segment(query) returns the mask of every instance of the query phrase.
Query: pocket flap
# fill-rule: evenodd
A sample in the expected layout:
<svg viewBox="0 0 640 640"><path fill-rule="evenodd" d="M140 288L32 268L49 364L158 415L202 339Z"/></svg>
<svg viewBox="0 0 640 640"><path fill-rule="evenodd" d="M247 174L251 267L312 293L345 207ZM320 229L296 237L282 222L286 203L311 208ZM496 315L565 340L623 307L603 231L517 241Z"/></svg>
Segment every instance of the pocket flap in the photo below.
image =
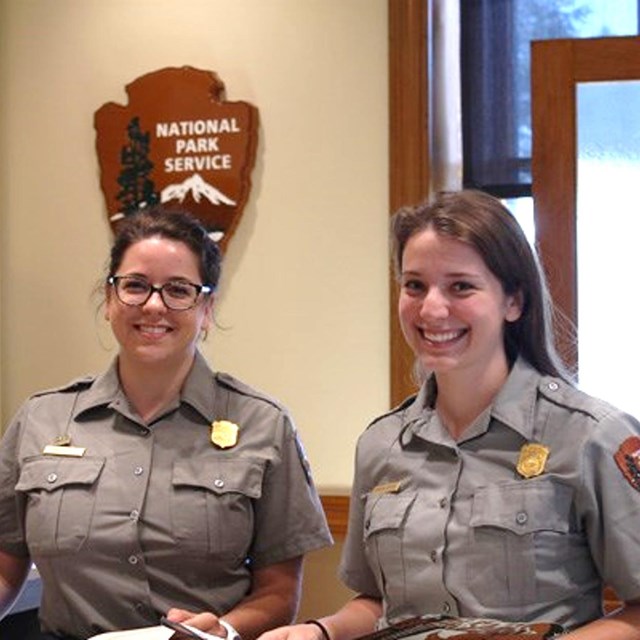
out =
<svg viewBox="0 0 640 640"><path fill-rule="evenodd" d="M398 495L396 494L371 494L367 497L367 501L365 509L365 535L369 535L382 530L390 530L399 529L405 521L408 512L415 498L415 493Z"/></svg>
<svg viewBox="0 0 640 640"><path fill-rule="evenodd" d="M493 485L479 488L474 495L470 526L477 527L487 526L505 529L517 534L525 534L544 530L565 533L569 530L569 518L573 493L571 487L554 481L548 478L533 481L531 480Z"/></svg>
<svg viewBox="0 0 640 640"><path fill-rule="evenodd" d="M239 493L255 499L260 498L262 491L263 461L241 459L206 461L195 459L181 459L174 463L172 483L174 487L184 486L201 488L219 494L232 492Z"/></svg>
<svg viewBox="0 0 640 640"><path fill-rule="evenodd" d="M77 458L73 457L64 457L42 456L31 458L24 463L16 488L17 491L27 491L38 490L53 491L66 486L75 484L84 485L91 485L96 481L100 474L105 462L104 458L90 457Z"/></svg>

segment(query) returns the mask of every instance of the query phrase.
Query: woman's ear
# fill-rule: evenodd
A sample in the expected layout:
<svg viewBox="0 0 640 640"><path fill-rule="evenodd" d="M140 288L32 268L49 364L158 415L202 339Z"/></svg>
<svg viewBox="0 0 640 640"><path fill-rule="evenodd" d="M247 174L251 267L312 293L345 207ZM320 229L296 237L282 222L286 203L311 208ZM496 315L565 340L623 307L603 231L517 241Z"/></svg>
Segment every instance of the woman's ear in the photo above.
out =
<svg viewBox="0 0 640 640"><path fill-rule="evenodd" d="M111 295L111 291L107 288L104 293L104 299L102 304L104 305L104 319L108 322L110 322L110 307Z"/></svg>
<svg viewBox="0 0 640 640"><path fill-rule="evenodd" d="M204 317L202 323L202 330L206 332L210 326L213 321L214 303L214 294L210 294L204 303L205 305L204 311L205 311Z"/></svg>
<svg viewBox="0 0 640 640"><path fill-rule="evenodd" d="M506 302L505 321L510 322L515 322L521 317L524 304L522 291L518 291L516 294L508 296Z"/></svg>

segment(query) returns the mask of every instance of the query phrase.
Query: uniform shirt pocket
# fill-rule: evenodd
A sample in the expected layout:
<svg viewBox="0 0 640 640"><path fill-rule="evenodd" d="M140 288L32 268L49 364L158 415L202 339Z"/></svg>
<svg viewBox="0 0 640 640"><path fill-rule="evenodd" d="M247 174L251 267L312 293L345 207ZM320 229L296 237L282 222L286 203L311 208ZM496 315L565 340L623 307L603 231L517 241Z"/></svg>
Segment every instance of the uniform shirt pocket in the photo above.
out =
<svg viewBox="0 0 640 640"><path fill-rule="evenodd" d="M416 497L416 493L390 494L381 494L371 493L366 496L364 520L364 543L369 564L375 576L380 592L385 594L386 601L397 602L404 602L405 598L404 589L405 577L407 570L404 552L405 544L405 525Z"/></svg>
<svg viewBox="0 0 640 640"><path fill-rule="evenodd" d="M470 525L468 579L479 601L488 606L507 603L513 606L532 604L546 596L540 590L541 580L564 560L568 546L573 491L570 487L547 477L540 479L506 483L478 488L473 498Z"/></svg>
<svg viewBox="0 0 640 640"><path fill-rule="evenodd" d="M32 555L47 555L78 552L89 535L95 504L95 496L99 477L105 464L104 458L92 457L66 457L38 456L25 460L15 489L27 494L25 521L27 544Z"/></svg>
<svg viewBox="0 0 640 640"><path fill-rule="evenodd" d="M261 497L265 462L251 459L200 460L192 458L179 460L174 464L172 481L171 512L173 534L177 543L187 553L206 553L239 559L247 557L253 536L254 520L254 501Z"/></svg>

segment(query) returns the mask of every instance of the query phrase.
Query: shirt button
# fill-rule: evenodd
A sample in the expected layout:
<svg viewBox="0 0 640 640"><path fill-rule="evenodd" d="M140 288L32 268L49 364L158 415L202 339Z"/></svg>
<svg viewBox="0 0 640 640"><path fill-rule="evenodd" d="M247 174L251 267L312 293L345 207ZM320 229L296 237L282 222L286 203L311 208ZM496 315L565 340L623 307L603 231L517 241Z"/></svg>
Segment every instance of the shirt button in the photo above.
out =
<svg viewBox="0 0 640 640"><path fill-rule="evenodd" d="M137 509L133 509L130 513L129 516L132 521L137 522L139 519L139 512Z"/></svg>
<svg viewBox="0 0 640 640"><path fill-rule="evenodd" d="M430 557L431 561L435 563L437 561L437 557L438 555L436 550L432 550L430 553Z"/></svg>
<svg viewBox="0 0 640 640"><path fill-rule="evenodd" d="M134 555L130 555L128 559L129 564L134 565L136 565L138 562L138 557Z"/></svg>
<svg viewBox="0 0 640 640"><path fill-rule="evenodd" d="M442 612L446 614L450 613L451 611L451 606L449 602L444 602L442 608Z"/></svg>
<svg viewBox="0 0 640 640"><path fill-rule="evenodd" d="M551 381L548 385L549 390L554 391L558 390L559 388L559 387L558 383Z"/></svg>
<svg viewBox="0 0 640 640"><path fill-rule="evenodd" d="M446 508L448 502L447 498L442 498L439 500L439 504L440 508Z"/></svg>
<svg viewBox="0 0 640 640"><path fill-rule="evenodd" d="M49 473L47 477L47 481L50 483L54 483L57 479L58 477L56 473Z"/></svg>
<svg viewBox="0 0 640 640"><path fill-rule="evenodd" d="M526 512L517 512L516 519L516 523L520 525L525 525L528 520L528 516Z"/></svg>
<svg viewBox="0 0 640 640"><path fill-rule="evenodd" d="M218 478L219 479L214 480L214 483L213 483L216 488L223 488L225 483L224 482L223 480Z"/></svg>
<svg viewBox="0 0 640 640"><path fill-rule="evenodd" d="M138 466L134 468L134 475L139 476L143 474L143 468L144 467Z"/></svg>

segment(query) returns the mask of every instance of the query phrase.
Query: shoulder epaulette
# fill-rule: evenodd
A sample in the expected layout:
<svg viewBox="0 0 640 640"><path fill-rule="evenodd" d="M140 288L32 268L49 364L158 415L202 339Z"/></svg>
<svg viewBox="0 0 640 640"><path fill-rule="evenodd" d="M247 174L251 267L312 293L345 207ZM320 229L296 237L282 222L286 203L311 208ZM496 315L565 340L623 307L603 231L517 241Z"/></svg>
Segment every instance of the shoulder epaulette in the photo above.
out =
<svg viewBox="0 0 640 640"><path fill-rule="evenodd" d="M367 427L368 428L374 425L383 419L404 412L415 400L418 394L415 394L406 398L398 405L387 412L375 418Z"/></svg>
<svg viewBox="0 0 640 640"><path fill-rule="evenodd" d="M216 372L215 377L218 383L224 387L245 396L251 397L268 403L276 408L281 410L285 407L274 398L256 389L232 376L229 374L222 372Z"/></svg>
<svg viewBox="0 0 640 640"><path fill-rule="evenodd" d="M30 397L37 397L59 393L71 393L81 391L90 387L91 387L96 378L95 376L86 376L84 377L75 379L65 385L58 387L42 390L35 393Z"/></svg>
<svg viewBox="0 0 640 640"><path fill-rule="evenodd" d="M618 411L615 407L604 400L592 396L578 389L569 383L561 379L549 376L541 377L538 387L539 393L552 402L559 404L569 409L586 414L597 420L599 420L612 413Z"/></svg>

